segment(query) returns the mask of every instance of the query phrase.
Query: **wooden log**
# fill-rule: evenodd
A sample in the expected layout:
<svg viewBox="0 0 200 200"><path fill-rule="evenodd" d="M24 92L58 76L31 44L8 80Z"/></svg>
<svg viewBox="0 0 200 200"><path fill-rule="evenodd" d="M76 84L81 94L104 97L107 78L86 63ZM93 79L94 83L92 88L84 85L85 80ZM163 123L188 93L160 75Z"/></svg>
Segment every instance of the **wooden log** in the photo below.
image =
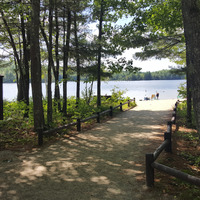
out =
<svg viewBox="0 0 200 200"><path fill-rule="evenodd" d="M172 151L172 147L171 136L171 132L165 132L164 135L164 140L169 140L169 142L165 149L165 151L171 153Z"/></svg>
<svg viewBox="0 0 200 200"><path fill-rule="evenodd" d="M105 114L111 111L110 110L109 108L108 110L107 110L100 112L100 115Z"/></svg>
<svg viewBox="0 0 200 200"><path fill-rule="evenodd" d="M153 162L155 163L152 163L152 167L160 171L162 171L170 175L185 181L194 185L199 186L200 186L200 178L187 174L175 169L169 167L158 163L157 162Z"/></svg>
<svg viewBox="0 0 200 200"><path fill-rule="evenodd" d="M118 106L113 107L113 109L116 109L122 105L118 105Z"/></svg>
<svg viewBox="0 0 200 200"><path fill-rule="evenodd" d="M172 124L176 124L176 112L174 112L172 116L174 118L173 122L175 123Z"/></svg>
<svg viewBox="0 0 200 200"><path fill-rule="evenodd" d="M167 124L167 131L168 133L172 133L172 121L168 121Z"/></svg>
<svg viewBox="0 0 200 200"><path fill-rule="evenodd" d="M166 140L157 148L153 154L154 158L154 161L157 159L160 154L169 144L169 140L168 139Z"/></svg>
<svg viewBox="0 0 200 200"><path fill-rule="evenodd" d="M63 126L58 127L50 130L44 131L43 132L44 135L50 134L61 130L69 128L69 127L77 125L77 122L72 122L74 123L67 124Z"/></svg>
<svg viewBox="0 0 200 200"><path fill-rule="evenodd" d="M91 116L84 119L79 120L82 122L85 122L92 119L97 118L97 114L92 116Z"/></svg>

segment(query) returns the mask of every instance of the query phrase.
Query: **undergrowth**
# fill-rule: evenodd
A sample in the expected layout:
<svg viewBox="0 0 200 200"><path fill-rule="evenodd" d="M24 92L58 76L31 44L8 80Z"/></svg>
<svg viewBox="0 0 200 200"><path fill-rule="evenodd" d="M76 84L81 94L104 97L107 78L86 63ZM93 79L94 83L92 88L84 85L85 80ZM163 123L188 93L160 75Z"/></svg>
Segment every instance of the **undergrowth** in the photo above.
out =
<svg viewBox="0 0 200 200"><path fill-rule="evenodd" d="M4 101L4 120L0 121L0 150L5 149L22 147L27 146L31 147L37 145L37 136L33 129L34 129L33 108L33 103L30 98L30 103L28 107L24 102L11 101L13 102ZM101 107L96 107L97 98L92 96L90 103L86 102L83 98L78 101L78 107L74 96L67 99L67 117L64 117L62 111L58 111L58 102L53 102L53 121L49 128L53 128L67 124L72 122L76 122L77 118L83 119L91 116L97 113L108 109L112 106L116 106L122 103L126 102L131 98L124 98L123 96L124 92L119 90L113 89L111 98L102 97L101 101L102 105ZM43 103L45 121L47 121L47 100L44 98ZM44 140L52 140L56 139L59 135L55 134L44 138ZM131 107L135 107L135 102L131 102ZM127 109L128 105L127 104L123 106L123 109ZM61 133L68 133L70 130L65 130ZM28 110L28 118L24 116ZM93 123L94 120L85 123ZM113 112L120 112L117 109ZM60 101L62 108L62 98Z"/></svg>

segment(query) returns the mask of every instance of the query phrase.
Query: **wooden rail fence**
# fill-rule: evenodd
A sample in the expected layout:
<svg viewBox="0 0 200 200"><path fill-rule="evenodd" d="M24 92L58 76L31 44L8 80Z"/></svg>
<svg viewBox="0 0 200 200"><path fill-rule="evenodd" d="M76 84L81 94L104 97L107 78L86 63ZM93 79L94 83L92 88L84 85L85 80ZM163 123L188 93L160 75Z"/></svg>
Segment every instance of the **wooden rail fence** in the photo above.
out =
<svg viewBox="0 0 200 200"><path fill-rule="evenodd" d="M176 102L172 117L171 122L170 120L167 124L167 132L164 133L164 142L156 149L154 153L146 154L146 185L149 187L153 187L154 185L154 169L156 169L163 172L175 177L183 180L189 183L193 184L197 186L200 186L200 178L198 178L182 172L180 171L169 167L155 162L158 157L163 150L164 150L167 152L172 152L172 144L171 140L172 130L172 124L176 124L176 112L178 104L178 102Z"/></svg>
<svg viewBox="0 0 200 200"><path fill-rule="evenodd" d="M75 126L77 127L77 131L81 131L81 123L83 123L89 120L97 118L97 123L100 123L101 114L102 115L109 113L109 114L112 118L113 114L113 110L120 108L120 111L123 111L123 105L128 104L128 107L130 107L130 103L133 102L135 102L135 98L132 99L124 103L120 103L120 104L114 107L110 106L110 109L100 112L92 116L88 117L84 119L79 119L78 117L77 121L69 124L67 124L63 126L58 127L50 130L44 131L41 129L37 130L38 136L38 144L40 147L43 143L43 135L51 134L52 133L69 128L73 126Z"/></svg>

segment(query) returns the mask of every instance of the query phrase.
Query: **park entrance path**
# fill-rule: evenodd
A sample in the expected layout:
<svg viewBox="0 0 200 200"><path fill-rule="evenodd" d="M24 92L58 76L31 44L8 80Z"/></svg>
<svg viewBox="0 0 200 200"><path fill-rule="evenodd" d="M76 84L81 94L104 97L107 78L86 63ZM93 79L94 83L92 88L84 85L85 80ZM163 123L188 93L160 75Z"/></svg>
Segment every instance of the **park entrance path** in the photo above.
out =
<svg viewBox="0 0 200 200"><path fill-rule="evenodd" d="M145 185L145 153L152 153L161 143L163 134L167 121L171 119L172 110L175 100L156 100L152 101L147 101L137 102L138 106L135 108L118 115L104 123L95 125L92 129L59 141L49 146L29 152L1 152L1 154L5 153L5 157L12 162L3 162L1 159L0 168L0 199L3 200L108 200L141 200L174 199L169 196L164 196L153 190L147 189Z"/></svg>

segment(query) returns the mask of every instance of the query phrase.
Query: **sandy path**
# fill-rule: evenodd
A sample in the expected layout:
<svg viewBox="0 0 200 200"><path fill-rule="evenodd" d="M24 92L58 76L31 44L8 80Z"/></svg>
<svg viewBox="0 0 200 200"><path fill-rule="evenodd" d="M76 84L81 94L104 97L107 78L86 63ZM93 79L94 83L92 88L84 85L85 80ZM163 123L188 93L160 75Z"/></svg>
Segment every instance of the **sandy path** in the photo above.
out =
<svg viewBox="0 0 200 200"><path fill-rule="evenodd" d="M172 107L175 103L175 100L158 100L160 101L137 102L138 106L130 111L124 112L103 124L98 124L91 130L83 132L69 139L65 139L47 147L28 153L19 153L5 152L6 159L12 159L12 162L5 162L5 157L2 152L0 163L0 199L3 200L95 200L105 200L107 199L118 200L173 199L168 196L163 196L146 188L145 183L144 165L145 153L154 151L161 143L163 130L166 126L166 122L171 118L172 111Z"/></svg>

